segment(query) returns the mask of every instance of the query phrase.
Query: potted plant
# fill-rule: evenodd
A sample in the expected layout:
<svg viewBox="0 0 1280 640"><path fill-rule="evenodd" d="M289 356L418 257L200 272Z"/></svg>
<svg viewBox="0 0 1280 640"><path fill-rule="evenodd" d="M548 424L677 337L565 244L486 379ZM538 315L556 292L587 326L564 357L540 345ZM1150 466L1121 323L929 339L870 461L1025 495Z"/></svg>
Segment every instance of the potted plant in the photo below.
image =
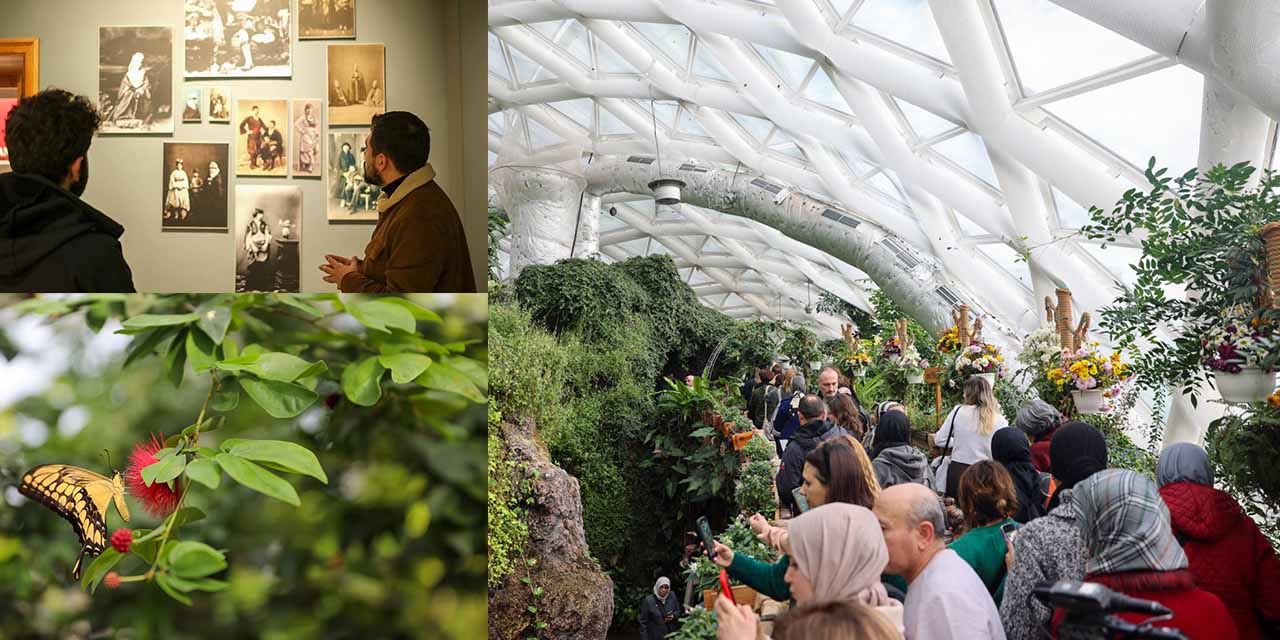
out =
<svg viewBox="0 0 1280 640"><path fill-rule="evenodd" d="M996 379L1004 377L1005 369L1004 357L999 348L992 344L980 342L974 342L958 353L954 366L955 370L964 378L975 376L986 379L994 391Z"/></svg>
<svg viewBox="0 0 1280 640"><path fill-rule="evenodd" d="M1104 357L1098 353L1099 342L1088 342L1073 354L1064 355L1062 366L1048 371L1048 380L1059 389L1069 388L1078 413L1083 414L1103 413L1109 410L1108 400L1119 392L1119 385L1131 376L1130 367L1120 359L1120 352L1113 352L1110 357Z"/></svg>
<svg viewBox="0 0 1280 640"><path fill-rule="evenodd" d="M908 345L903 350L897 361L899 368L903 370L907 382L911 384L923 384L925 369L929 368L929 363L922 357L914 345Z"/></svg>
<svg viewBox="0 0 1280 640"><path fill-rule="evenodd" d="M1275 348L1275 340L1271 324L1255 318L1251 319L1238 308L1223 314L1222 322L1206 331L1202 340L1205 366L1214 372L1215 383L1223 400L1230 403L1249 403L1263 401L1275 388L1275 371L1263 364L1268 352Z"/></svg>

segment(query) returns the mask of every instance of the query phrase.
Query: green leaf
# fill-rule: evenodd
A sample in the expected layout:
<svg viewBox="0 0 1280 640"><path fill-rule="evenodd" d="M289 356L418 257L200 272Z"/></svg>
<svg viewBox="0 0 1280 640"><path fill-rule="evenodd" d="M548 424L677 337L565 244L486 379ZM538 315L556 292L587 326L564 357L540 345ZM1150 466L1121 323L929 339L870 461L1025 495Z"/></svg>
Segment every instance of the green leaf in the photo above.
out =
<svg viewBox="0 0 1280 640"><path fill-rule="evenodd" d="M192 481L197 482L211 489L217 489L220 483L220 474L217 466L214 461L204 458L198 458L188 463L186 471L188 476Z"/></svg>
<svg viewBox="0 0 1280 640"><path fill-rule="evenodd" d="M135 316L124 321L122 326L127 330L136 330L160 327L188 325L199 320L199 315L192 313L173 315L156 315L146 314Z"/></svg>
<svg viewBox="0 0 1280 640"><path fill-rule="evenodd" d="M702 438L715 435L716 431L713 427L702 427L689 433L688 436L696 438Z"/></svg>
<svg viewBox="0 0 1280 640"><path fill-rule="evenodd" d="M159 548L159 537L148 537L151 538L144 541L136 540L131 547L130 551L141 558L149 564L155 562L157 552ZM165 550L171 550L176 541L172 540L168 540L165 545ZM163 533L165 527L158 527L155 532Z"/></svg>
<svg viewBox="0 0 1280 640"><path fill-rule="evenodd" d="M184 507L176 515L174 521L174 527L178 527L200 521L206 518L206 514L200 509L193 507Z"/></svg>
<svg viewBox="0 0 1280 640"><path fill-rule="evenodd" d="M409 353L398 353L400 354L383 355L378 358L381 365L391 370L393 383L404 384L413 380L423 373L433 362L429 357L421 354Z"/></svg>
<svg viewBox="0 0 1280 640"><path fill-rule="evenodd" d="M226 560L223 553L203 543L195 541L181 541L168 553L168 564L170 571L180 578L202 578L224 570L227 566Z"/></svg>
<svg viewBox="0 0 1280 640"><path fill-rule="evenodd" d="M465 397L477 403L483 404L487 401L484 395L466 374L454 367L444 362L437 362L425 370L415 381L423 387L456 393Z"/></svg>
<svg viewBox="0 0 1280 640"><path fill-rule="evenodd" d="M167 328L148 332L143 336L136 337L129 345L126 358L122 368L126 368L139 359L151 355L160 344L171 337L178 331L174 328Z"/></svg>
<svg viewBox="0 0 1280 640"><path fill-rule="evenodd" d="M178 332L171 343L166 356L166 360L169 378L175 387L180 387L185 372L186 354L184 347L186 330L185 329Z"/></svg>
<svg viewBox="0 0 1280 640"><path fill-rule="evenodd" d="M469 378L476 387L482 390L487 390L488 376L488 371L485 365L473 359L462 357L454 357L447 360L447 364L461 372Z"/></svg>
<svg viewBox="0 0 1280 640"><path fill-rule="evenodd" d="M183 594L172 585L170 575L166 573L156 575L155 580L156 584L168 595L175 600L188 606L192 605L191 599Z"/></svg>
<svg viewBox="0 0 1280 640"><path fill-rule="evenodd" d="M231 312L229 308L220 304L207 308L202 308L197 310L198 317L197 326L203 333L207 337L216 345L223 342L231 320Z"/></svg>
<svg viewBox="0 0 1280 640"><path fill-rule="evenodd" d="M240 384L247 394L271 416L277 418L291 418L298 415L317 400L317 394L313 391L291 383L269 380L261 380L246 377L240 379Z"/></svg>
<svg viewBox="0 0 1280 640"><path fill-rule="evenodd" d="M208 578L199 578L193 579L183 578L170 574L167 579L175 589L184 593L188 593L192 591L197 591L214 592L221 591L228 587L229 583L224 581Z"/></svg>
<svg viewBox="0 0 1280 640"><path fill-rule="evenodd" d="M347 305L347 311L362 324L371 329L378 331L389 332L393 329L398 329L406 333L416 333L416 322L413 313L407 308L383 299L363 300Z"/></svg>
<svg viewBox="0 0 1280 640"><path fill-rule="evenodd" d="M289 483L262 467L250 461L235 455L227 453L221 453L216 456L216 461L226 473L239 483L253 490L295 506L300 506L300 501L295 490Z"/></svg>
<svg viewBox="0 0 1280 640"><path fill-rule="evenodd" d="M291 442L275 440L252 440L230 439L222 443L223 450L234 455L268 465L279 470L311 476L327 484L327 476L313 452L302 446Z"/></svg>
<svg viewBox="0 0 1280 640"><path fill-rule="evenodd" d="M381 398L381 391L380 380L385 370L378 356L369 356L358 362L347 367L341 377L341 384L346 397L359 406L373 406Z"/></svg>
<svg viewBox="0 0 1280 640"><path fill-rule="evenodd" d="M93 594L102 578L125 556L109 546L82 572L81 581L81 587Z"/></svg>
<svg viewBox="0 0 1280 640"><path fill-rule="evenodd" d="M273 298L281 303L294 308L314 317L321 317L324 315L322 311L313 305L298 298L297 296L289 294L273 294Z"/></svg>
<svg viewBox="0 0 1280 640"><path fill-rule="evenodd" d="M395 296L384 296L377 299L381 302L398 305L408 310L416 320L436 322L442 322L441 318L436 312L422 307L408 299Z"/></svg>
<svg viewBox="0 0 1280 640"><path fill-rule="evenodd" d="M210 402L210 407L215 411L227 413L234 410L238 405L240 394L238 384L236 379L228 376L221 381L219 390L215 392Z"/></svg>
<svg viewBox="0 0 1280 640"><path fill-rule="evenodd" d="M181 475L186 465L186 457L181 455L174 455L159 460L141 469L141 478L148 487L156 483L166 483Z"/></svg>
<svg viewBox="0 0 1280 640"><path fill-rule="evenodd" d="M188 331L186 339L186 356L194 372L202 372L208 370L216 363L217 359L214 353L216 346L205 334L198 331Z"/></svg>
<svg viewBox="0 0 1280 640"><path fill-rule="evenodd" d="M294 382L300 378L315 376L327 370L327 365L323 362L309 362L291 354L279 352L267 352L259 354L245 354L233 360L224 360L216 365L218 369L231 372L249 372L262 379L283 382Z"/></svg>

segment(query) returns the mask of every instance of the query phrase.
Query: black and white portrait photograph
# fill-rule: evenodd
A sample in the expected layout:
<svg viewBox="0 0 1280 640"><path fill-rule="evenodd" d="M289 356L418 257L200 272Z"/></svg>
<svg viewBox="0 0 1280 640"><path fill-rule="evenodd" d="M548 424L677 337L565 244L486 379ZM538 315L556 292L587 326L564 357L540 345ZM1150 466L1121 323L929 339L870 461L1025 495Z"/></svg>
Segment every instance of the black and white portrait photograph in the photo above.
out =
<svg viewBox="0 0 1280 640"><path fill-rule="evenodd" d="M230 89L223 87L211 87L207 89L208 119L209 123L226 123L230 122L231 112L231 94Z"/></svg>
<svg viewBox="0 0 1280 640"><path fill-rule="evenodd" d="M163 203L162 230L167 231L204 231L225 232L228 227L228 191L229 177L226 173L229 157L229 145L225 143L164 143L163 155L162 183Z"/></svg>
<svg viewBox="0 0 1280 640"><path fill-rule="evenodd" d="M381 44L341 44L328 46L328 73L329 125L348 125L369 126L374 115L384 113L386 108L385 83L385 47Z"/></svg>
<svg viewBox="0 0 1280 640"><path fill-rule="evenodd" d="M377 200L381 192L379 187L369 183L365 176L364 152L369 134L368 130L354 131L330 132L327 142L327 202L326 209L328 223L355 223L374 224L378 221Z"/></svg>
<svg viewBox="0 0 1280 640"><path fill-rule="evenodd" d="M355 38L356 0L298 0L298 29L299 39L330 39Z"/></svg>
<svg viewBox="0 0 1280 640"><path fill-rule="evenodd" d="M174 133L172 62L172 30L168 27L99 27L99 110L104 117L100 134L143 134Z"/></svg>
<svg viewBox="0 0 1280 640"><path fill-rule="evenodd" d="M289 101L284 99L237 98L235 102L236 142L236 176L261 176L288 177L288 148L289 131L292 126L289 116Z"/></svg>
<svg viewBox="0 0 1280 640"><path fill-rule="evenodd" d="M188 88L184 90L184 95L182 117L182 122L187 123L198 123L202 122L201 104L201 90L198 88Z"/></svg>
<svg viewBox="0 0 1280 640"><path fill-rule="evenodd" d="M292 75L292 44L290 0L185 0L185 66L187 78L222 78L251 77L286 78Z"/></svg>
<svg viewBox="0 0 1280 640"><path fill-rule="evenodd" d="M300 287L300 250L302 210L302 188L295 186L261 186L237 185L235 190L236 212L235 222L236 248L236 292L259 291L298 292Z"/></svg>
<svg viewBox="0 0 1280 640"><path fill-rule="evenodd" d="M323 172L322 154L323 146L321 121L322 117L322 102L317 99L294 99L292 110L293 144L291 148L291 167L293 177L306 178L320 178Z"/></svg>

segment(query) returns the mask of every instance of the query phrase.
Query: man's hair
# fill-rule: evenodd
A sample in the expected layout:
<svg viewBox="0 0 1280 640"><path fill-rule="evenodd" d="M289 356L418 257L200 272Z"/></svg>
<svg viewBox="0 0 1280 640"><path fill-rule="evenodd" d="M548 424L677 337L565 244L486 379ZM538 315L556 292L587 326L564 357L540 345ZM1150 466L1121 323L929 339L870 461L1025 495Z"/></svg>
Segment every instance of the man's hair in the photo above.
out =
<svg viewBox="0 0 1280 640"><path fill-rule="evenodd" d="M369 139L369 143L375 154L385 154L399 171L407 174L419 169L427 164L430 150L430 133L426 124L412 113L401 111L393 111L373 117Z"/></svg>
<svg viewBox="0 0 1280 640"><path fill-rule="evenodd" d="M9 149L11 169L18 173L39 175L59 184L67 177L71 163L77 158L86 154L103 119L87 98L59 89L48 89L32 96L22 98L6 117L5 142Z"/></svg>
<svg viewBox="0 0 1280 640"><path fill-rule="evenodd" d="M912 528L918 527L920 523L928 522L932 524L934 533L935 542L944 540L946 529L946 516L940 500L934 495L923 495L913 496L910 504L909 517L909 523Z"/></svg>
<svg viewBox="0 0 1280 640"><path fill-rule="evenodd" d="M798 409L801 416L810 420L821 417L825 411L825 406L821 398L815 395L806 395L801 399Z"/></svg>
<svg viewBox="0 0 1280 640"><path fill-rule="evenodd" d="M259 106L257 105L253 105L252 108L252 110L259 110Z"/></svg>
<svg viewBox="0 0 1280 640"><path fill-rule="evenodd" d="M885 616L869 606L854 602L821 602L792 608L780 617L773 628L772 637L776 640L841 640L855 638L862 640L893 640L901 637L894 626Z"/></svg>

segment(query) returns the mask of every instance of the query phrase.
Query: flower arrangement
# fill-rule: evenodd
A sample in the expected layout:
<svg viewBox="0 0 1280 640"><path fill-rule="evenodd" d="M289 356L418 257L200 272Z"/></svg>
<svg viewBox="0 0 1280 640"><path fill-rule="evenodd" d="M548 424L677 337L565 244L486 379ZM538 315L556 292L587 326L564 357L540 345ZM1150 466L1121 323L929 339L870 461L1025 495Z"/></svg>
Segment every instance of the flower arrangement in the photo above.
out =
<svg viewBox="0 0 1280 640"><path fill-rule="evenodd" d="M903 353L902 345L896 336L885 341L881 349L881 357L887 360L897 360Z"/></svg>
<svg viewBox="0 0 1280 640"><path fill-rule="evenodd" d="M1022 351L1017 355L1017 360L1025 366L1043 373L1059 367L1062 362L1062 341L1055 328L1049 327L1043 327L1033 332L1024 339Z"/></svg>
<svg viewBox="0 0 1280 640"><path fill-rule="evenodd" d="M1000 378L1004 377L1006 367L1003 356L999 348L989 343L974 342L957 355L954 368L963 376L994 373Z"/></svg>
<svg viewBox="0 0 1280 640"><path fill-rule="evenodd" d="M938 341L936 348L939 353L952 353L959 350L961 347L957 328L953 326L944 332Z"/></svg>
<svg viewBox="0 0 1280 640"><path fill-rule="evenodd" d="M871 357L867 349L863 345L859 344L851 354L846 359L846 364L854 377L860 377L865 374L866 369L872 361Z"/></svg>
<svg viewBox="0 0 1280 640"><path fill-rule="evenodd" d="M1064 356L1062 366L1051 370L1048 374L1049 380L1061 389L1069 385L1074 390L1082 391L1101 389L1108 397L1119 391L1117 387L1131 376L1130 365L1122 361L1119 352L1113 352L1110 357L1104 357L1098 353L1099 342L1093 341L1082 347L1073 354Z"/></svg>
<svg viewBox="0 0 1280 640"><path fill-rule="evenodd" d="M931 366L921 355L914 345L910 345L903 349L896 361L900 368L910 373L918 373Z"/></svg>
<svg viewBox="0 0 1280 640"><path fill-rule="evenodd" d="M1206 367L1216 372L1237 374L1247 367L1255 367L1267 371L1268 367L1262 366L1267 354L1276 346L1271 325L1258 319L1246 320L1244 311L1238 308L1223 312L1221 323L1207 330L1202 339L1203 362Z"/></svg>

